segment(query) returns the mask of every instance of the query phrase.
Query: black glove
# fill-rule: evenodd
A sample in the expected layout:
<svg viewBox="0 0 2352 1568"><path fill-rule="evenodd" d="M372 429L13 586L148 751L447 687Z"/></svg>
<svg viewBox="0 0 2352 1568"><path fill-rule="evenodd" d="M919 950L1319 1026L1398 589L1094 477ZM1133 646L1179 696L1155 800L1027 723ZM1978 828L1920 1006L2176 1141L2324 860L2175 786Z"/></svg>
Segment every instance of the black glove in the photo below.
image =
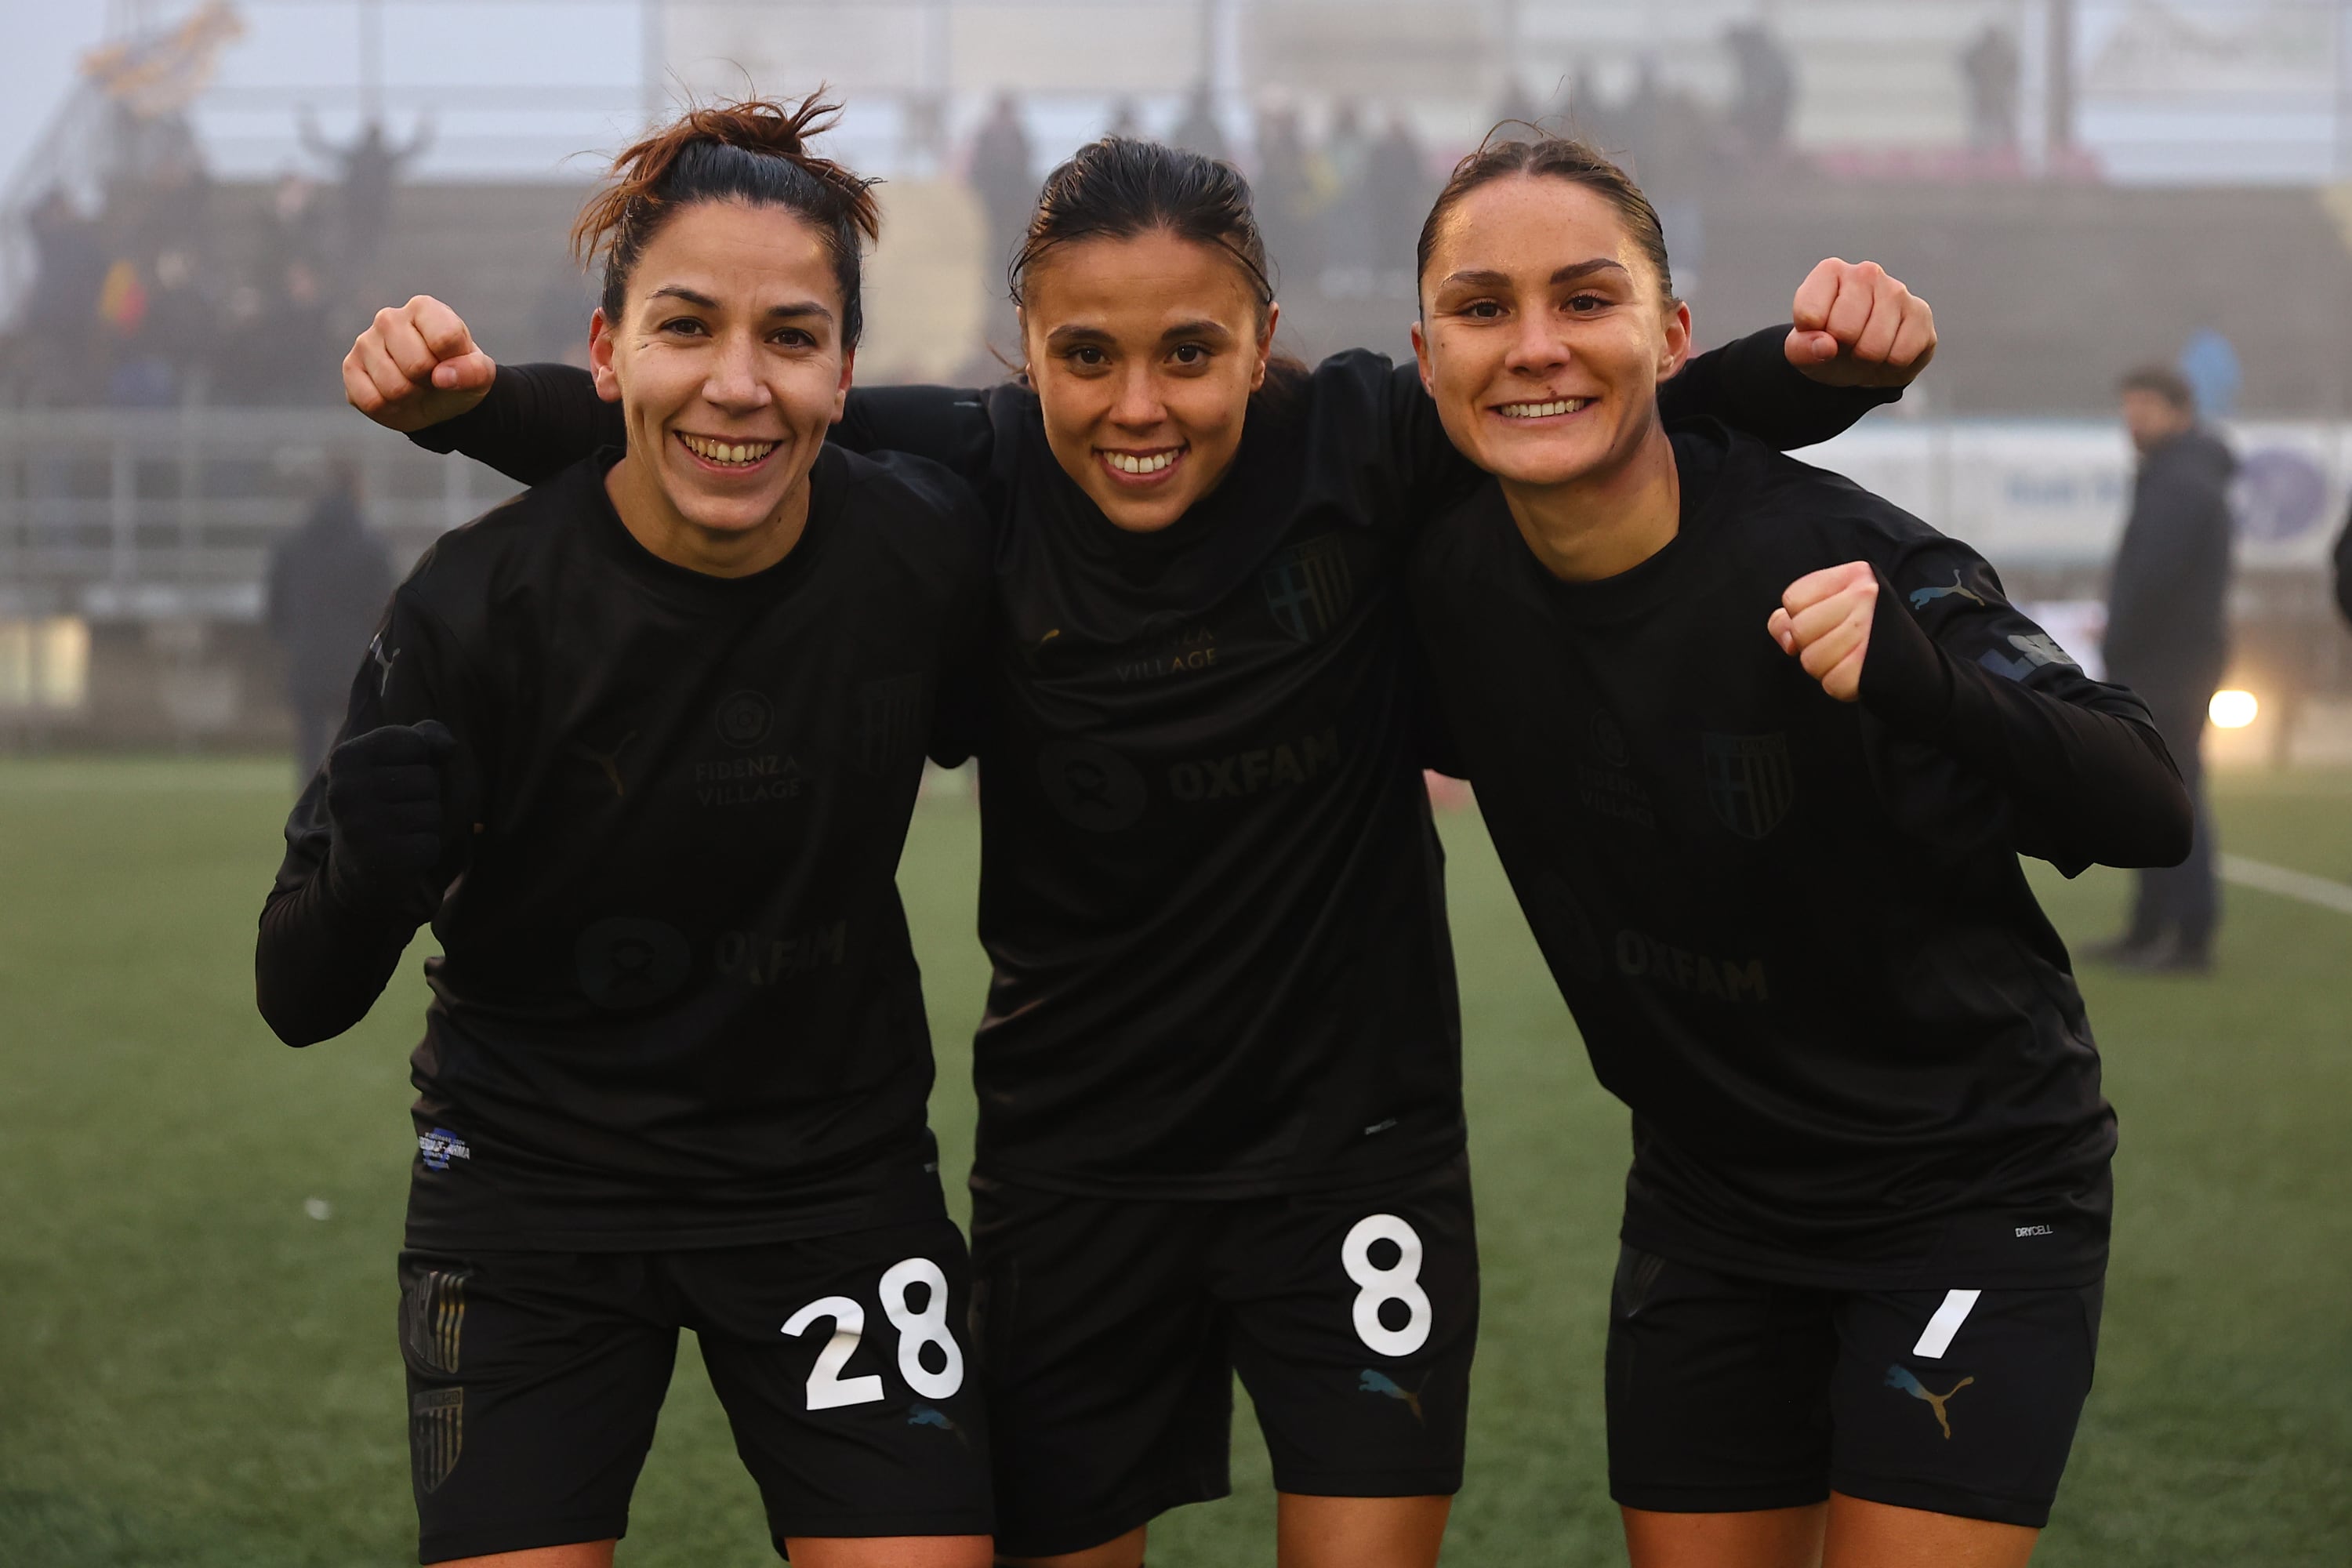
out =
<svg viewBox="0 0 2352 1568"><path fill-rule="evenodd" d="M328 887L338 901L353 910L374 911L404 910L433 896L424 882L442 858L444 832L443 788L445 765L457 746L454 736L442 722L428 720L414 726L384 726L354 737L335 747L327 763L327 808L331 828ZM415 913L430 915L430 905Z"/></svg>

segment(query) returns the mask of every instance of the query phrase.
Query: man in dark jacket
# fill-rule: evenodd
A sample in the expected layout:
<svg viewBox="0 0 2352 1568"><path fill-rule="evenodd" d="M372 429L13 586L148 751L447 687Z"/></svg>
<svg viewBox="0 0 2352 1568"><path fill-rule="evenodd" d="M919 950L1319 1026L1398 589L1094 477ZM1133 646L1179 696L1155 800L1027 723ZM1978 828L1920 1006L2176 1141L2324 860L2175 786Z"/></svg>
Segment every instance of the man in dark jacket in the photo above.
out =
<svg viewBox="0 0 2352 1568"><path fill-rule="evenodd" d="M2130 686L2147 704L2196 804L2196 838L2189 858L2178 867L2140 871L2131 920L2122 937L2100 953L2121 965L2152 971L2201 972L2208 967L2220 911L2211 819L2201 788L2200 744L2210 700L2225 670L2232 522L2226 493L2237 462L2221 439L2198 423L2191 390L2176 371L2147 366L2125 376L2120 388L2124 419L2140 458L2129 517L2112 567L2105 650L2108 679Z"/></svg>
<svg viewBox="0 0 2352 1568"><path fill-rule="evenodd" d="M272 547L267 587L266 622L288 657L288 696L296 721L298 767L306 780L323 761L347 705L352 675L391 595L394 576L387 548L363 528L358 503L356 473L340 465L304 523Z"/></svg>
<svg viewBox="0 0 2352 1568"><path fill-rule="evenodd" d="M2352 522L2347 522L2346 529L2339 536L2334 552L2335 589L2336 603L2347 622L2352 622Z"/></svg>

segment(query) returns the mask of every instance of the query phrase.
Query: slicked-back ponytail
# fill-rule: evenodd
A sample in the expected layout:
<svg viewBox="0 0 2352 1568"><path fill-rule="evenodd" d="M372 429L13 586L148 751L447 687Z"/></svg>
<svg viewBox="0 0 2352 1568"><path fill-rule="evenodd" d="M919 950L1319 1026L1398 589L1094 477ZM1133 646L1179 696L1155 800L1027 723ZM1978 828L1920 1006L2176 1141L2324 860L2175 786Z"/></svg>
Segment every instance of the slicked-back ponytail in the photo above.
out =
<svg viewBox="0 0 2352 1568"><path fill-rule="evenodd" d="M1248 277L1262 310L1275 300L1267 253L1255 216L1249 184L1233 165L1184 150L1132 138L1106 137L1082 148L1049 174L1010 272L1011 294L1022 303L1028 272L1047 252L1063 244L1091 238L1123 239L1161 231L1226 252Z"/></svg>

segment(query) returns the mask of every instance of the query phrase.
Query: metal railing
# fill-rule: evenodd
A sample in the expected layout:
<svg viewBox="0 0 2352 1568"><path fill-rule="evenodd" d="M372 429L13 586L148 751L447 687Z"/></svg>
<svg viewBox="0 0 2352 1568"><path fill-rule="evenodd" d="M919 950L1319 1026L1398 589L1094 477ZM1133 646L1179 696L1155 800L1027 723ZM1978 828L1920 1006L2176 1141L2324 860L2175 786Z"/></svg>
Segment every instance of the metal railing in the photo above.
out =
<svg viewBox="0 0 2352 1568"><path fill-rule="evenodd" d="M429 454L343 409L0 409L0 616L76 615L97 620L192 618L246 622L259 618L269 545L302 520L339 462L357 469L367 524L389 542L403 570L436 536L486 510L518 488L478 464Z"/></svg>

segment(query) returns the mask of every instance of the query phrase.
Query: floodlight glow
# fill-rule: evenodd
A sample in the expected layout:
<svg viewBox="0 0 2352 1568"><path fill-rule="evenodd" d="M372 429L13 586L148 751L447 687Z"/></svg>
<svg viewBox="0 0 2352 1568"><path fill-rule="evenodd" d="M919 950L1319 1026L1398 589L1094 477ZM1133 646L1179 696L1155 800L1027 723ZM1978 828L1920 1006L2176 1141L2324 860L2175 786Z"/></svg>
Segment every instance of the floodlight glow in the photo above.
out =
<svg viewBox="0 0 2352 1568"><path fill-rule="evenodd" d="M2215 727L2222 729L2240 729L2252 725L2259 711L2259 701L2252 693L2240 689L2223 689L2213 694L2209 706L2209 717Z"/></svg>

